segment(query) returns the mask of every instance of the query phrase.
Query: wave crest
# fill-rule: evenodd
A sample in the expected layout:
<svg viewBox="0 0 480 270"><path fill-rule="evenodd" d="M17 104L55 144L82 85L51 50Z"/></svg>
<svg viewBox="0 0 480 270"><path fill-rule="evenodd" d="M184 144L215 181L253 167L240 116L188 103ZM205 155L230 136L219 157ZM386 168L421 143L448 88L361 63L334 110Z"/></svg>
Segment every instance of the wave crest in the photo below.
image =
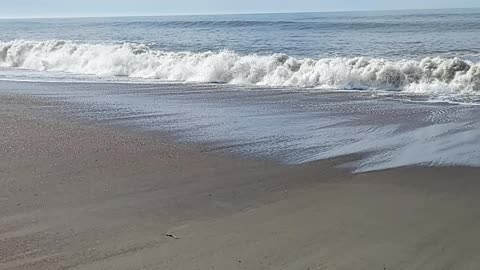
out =
<svg viewBox="0 0 480 270"><path fill-rule="evenodd" d="M168 52L153 50L144 45L125 43L120 45L86 44L69 41L18 41L0 42L0 66L5 67L22 68L43 71L56 71L103 76L124 76L132 78L154 79L170 81L199 82L215 82L251 85L304 87L334 89L374 89L405 91L418 93L467 94L480 94L480 64L456 58L426 58L419 60L404 60L394 61L385 59L360 57L354 58L343 58L339 57L314 59L308 58L300 59L281 54L263 56L254 54L244 56L231 51L195 53L189 52Z"/></svg>

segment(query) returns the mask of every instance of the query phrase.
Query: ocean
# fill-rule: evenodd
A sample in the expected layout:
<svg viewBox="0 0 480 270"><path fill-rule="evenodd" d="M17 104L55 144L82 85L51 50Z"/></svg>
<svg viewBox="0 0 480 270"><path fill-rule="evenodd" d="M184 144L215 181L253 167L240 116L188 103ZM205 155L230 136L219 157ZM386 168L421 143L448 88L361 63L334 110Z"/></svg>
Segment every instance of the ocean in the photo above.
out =
<svg viewBox="0 0 480 270"><path fill-rule="evenodd" d="M36 19L0 20L0 92L45 96L79 104L96 110L69 112L83 119L96 119L146 130L167 130L183 141L209 143L212 151L228 150L250 156L271 158L290 163L300 163L352 154L366 156L352 166L361 171L416 165L453 165L480 166L480 9L459 9L455 10L434 10L193 16Z"/></svg>

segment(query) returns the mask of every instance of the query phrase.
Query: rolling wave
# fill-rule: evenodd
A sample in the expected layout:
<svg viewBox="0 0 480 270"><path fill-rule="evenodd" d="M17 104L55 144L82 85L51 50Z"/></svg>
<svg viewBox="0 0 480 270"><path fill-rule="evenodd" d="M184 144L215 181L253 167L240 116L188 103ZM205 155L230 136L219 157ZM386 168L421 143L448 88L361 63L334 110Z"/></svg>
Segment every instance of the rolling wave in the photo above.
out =
<svg viewBox="0 0 480 270"><path fill-rule="evenodd" d="M116 45L78 43L71 41L29 41L15 40L17 41L0 42L0 67L9 68L20 68L41 71L54 71L101 76L120 76L143 79L156 79L166 81L199 82L215 82L248 85L257 85L277 87L281 86L332 89L390 90L429 94L450 94L473 95L480 94L480 64L457 58L426 58L417 60L407 59L395 61L386 59L357 57L353 58L343 58L339 57L314 59L308 58L301 59L282 54L264 55L242 55L229 51L195 53L191 52L169 52L154 50L145 45L127 43Z"/></svg>
<svg viewBox="0 0 480 270"><path fill-rule="evenodd" d="M190 21L186 20L183 21L180 20L176 21L146 21L116 22L111 24L110 26L119 27L157 28L198 28L202 29L215 27L216 28L239 28L243 27L247 28L254 27L277 28L295 30L310 30L310 31L331 29L344 30L354 30L389 29L396 28L405 30L423 28L424 30L427 26L423 23L415 22L404 22L400 23L396 22L357 22L353 23L350 21L345 22L337 21L322 21L312 22L288 21L234 20L194 20ZM451 29L455 30L459 26L455 25L444 25L442 29L446 30ZM461 26L471 28L478 28L478 24L465 25L465 23ZM98 25L109 26L107 22L97 23Z"/></svg>

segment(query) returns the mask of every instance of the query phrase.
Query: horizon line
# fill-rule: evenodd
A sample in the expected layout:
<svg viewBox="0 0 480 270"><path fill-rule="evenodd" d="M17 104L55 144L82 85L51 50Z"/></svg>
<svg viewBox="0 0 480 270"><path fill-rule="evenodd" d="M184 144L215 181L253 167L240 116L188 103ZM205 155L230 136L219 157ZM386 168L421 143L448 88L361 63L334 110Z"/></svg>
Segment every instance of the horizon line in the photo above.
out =
<svg viewBox="0 0 480 270"><path fill-rule="evenodd" d="M66 15L52 16L48 15L44 16L29 16L7 17L0 17L0 20L10 20L33 19L70 19L93 18L113 18L136 17L159 17L182 16L211 16L234 15L253 15L286 14L318 13L336 13L359 12L377 12L400 11L428 11L453 10L457 10L480 9L480 6L476 7L470 7L448 8L427 8L395 9L376 9L368 10L370 9L358 10L342 10L320 11L276 11L242 12L209 13L186 13L142 14L123 14L83 15Z"/></svg>

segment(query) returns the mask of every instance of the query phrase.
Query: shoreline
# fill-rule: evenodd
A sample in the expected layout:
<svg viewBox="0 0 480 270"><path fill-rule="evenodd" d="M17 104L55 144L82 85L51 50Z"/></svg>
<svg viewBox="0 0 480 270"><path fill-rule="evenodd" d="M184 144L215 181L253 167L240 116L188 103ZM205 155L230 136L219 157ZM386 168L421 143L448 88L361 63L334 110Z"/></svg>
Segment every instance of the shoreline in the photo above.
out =
<svg viewBox="0 0 480 270"><path fill-rule="evenodd" d="M59 117L47 119L37 113L40 108L55 114L58 108L35 99L1 95L0 100L0 199L0 269L289 269L438 269L444 267L458 269L473 269L480 266L480 256L475 251L479 249L480 199L479 168L446 167L434 168L411 167L356 174L335 167L343 161L333 159L288 166L267 161L244 159L203 151L194 144L177 144L167 138L153 134L141 134L121 129L74 123Z"/></svg>
<svg viewBox="0 0 480 270"><path fill-rule="evenodd" d="M285 164L298 164L369 152L351 165L357 172L372 171L413 165L434 164L440 166L465 166L480 167L478 156L480 152L478 121L480 107L455 105L413 103L372 96L365 93L297 93L263 89L239 90L226 85L211 86L174 84L160 85L88 84L5 82L0 85L0 93L19 94L45 98L66 105L53 108L49 106L38 110L54 117L62 116L69 121L119 128L126 128L147 133L159 133L164 137L172 137L176 143L205 146L211 151L224 148L229 153L249 159L263 159L279 161Z"/></svg>

